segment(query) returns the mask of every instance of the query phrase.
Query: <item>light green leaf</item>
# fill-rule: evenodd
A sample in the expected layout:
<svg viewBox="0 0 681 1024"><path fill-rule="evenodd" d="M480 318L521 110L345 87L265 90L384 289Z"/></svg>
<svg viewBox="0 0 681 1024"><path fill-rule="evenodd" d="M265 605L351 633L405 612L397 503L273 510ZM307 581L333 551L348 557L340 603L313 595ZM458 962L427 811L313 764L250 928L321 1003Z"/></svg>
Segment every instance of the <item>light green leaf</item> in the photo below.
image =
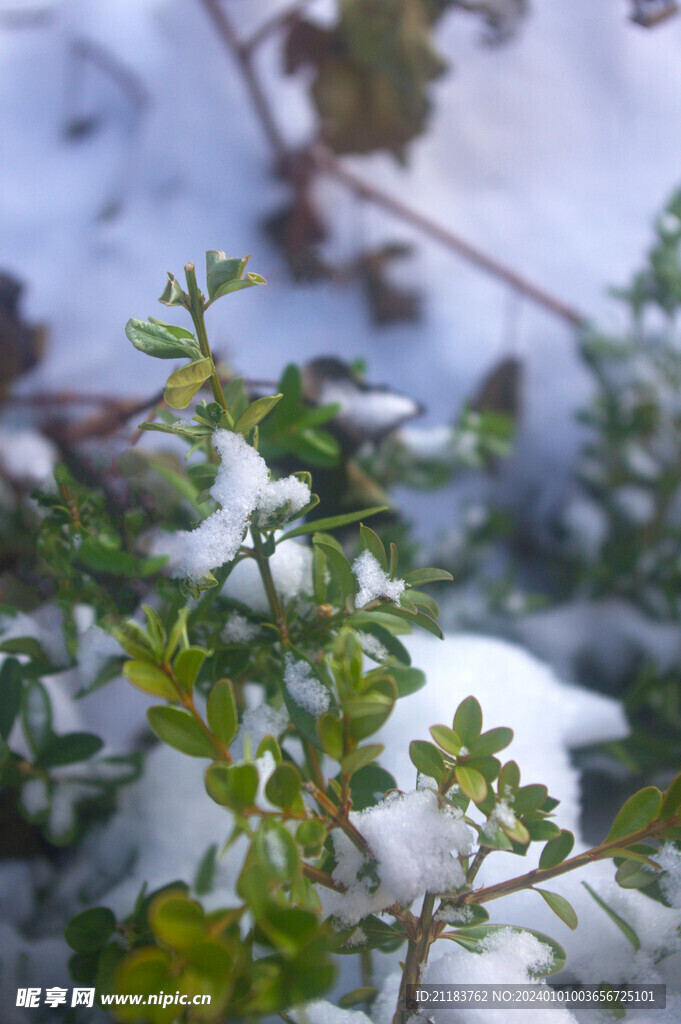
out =
<svg viewBox="0 0 681 1024"><path fill-rule="evenodd" d="M299 796L301 787L301 777L298 768L290 762L281 762L273 771L265 786L265 794L268 800L277 807L286 808L291 808Z"/></svg>
<svg viewBox="0 0 681 1024"><path fill-rule="evenodd" d="M213 686L208 696L207 703L207 717L209 726L216 737L227 749L232 742L238 730L238 716L235 697L231 682L227 679L222 679Z"/></svg>
<svg viewBox="0 0 681 1024"><path fill-rule="evenodd" d="M159 321L148 320L146 321L130 318L126 324L125 331L126 335L136 349L148 355L158 358L165 359L188 358L193 360L200 358L201 353L199 343L193 335L180 328L173 329Z"/></svg>
<svg viewBox="0 0 681 1024"><path fill-rule="evenodd" d="M660 790L650 785L638 791L627 800L618 813L604 842L616 840L645 828L659 816L663 799Z"/></svg>
<svg viewBox="0 0 681 1024"><path fill-rule="evenodd" d="M213 372L214 367L211 359L206 357L197 360L177 370L168 378L164 392L164 398L168 405L176 409L183 409L187 407L196 393L209 378Z"/></svg>
<svg viewBox="0 0 681 1024"><path fill-rule="evenodd" d="M216 293L221 286L241 279L250 256L242 258L227 257L224 251L214 249L206 251L206 276L208 293L211 300L215 297Z"/></svg>
<svg viewBox="0 0 681 1024"><path fill-rule="evenodd" d="M455 774L456 780L464 794L475 803L478 803L485 799L488 791L487 783L484 777L476 770L462 765L457 765L455 769Z"/></svg>
<svg viewBox="0 0 681 1024"><path fill-rule="evenodd" d="M365 746L357 748L344 756L341 762L341 770L343 775L347 776L351 776L357 771L375 761L384 750L384 744L369 744Z"/></svg>
<svg viewBox="0 0 681 1024"><path fill-rule="evenodd" d="M254 764L230 765L216 763L210 766L206 773L206 789L210 797L218 804L226 806L239 813L243 812L253 806L259 783L258 771Z"/></svg>
<svg viewBox="0 0 681 1024"><path fill-rule="evenodd" d="M445 570L434 568L421 568L407 573L404 577L405 583L410 587L414 588L422 586L435 581L453 581L453 577L451 573Z"/></svg>
<svg viewBox="0 0 681 1024"><path fill-rule="evenodd" d="M475 742L480 737L482 726L482 711L479 703L475 697L469 696L459 705L455 713L453 723L453 730L460 739L462 744L470 750Z"/></svg>
<svg viewBox="0 0 681 1024"><path fill-rule="evenodd" d="M304 524L290 531L280 538L279 543L291 538L307 534L332 530L370 517L381 512L387 511L388 506L378 506L359 511L315 520L309 523Z"/></svg>
<svg viewBox="0 0 681 1024"><path fill-rule="evenodd" d="M169 678L161 669L147 661L136 659L125 663L121 673L136 687L146 693L172 701L178 701L178 694Z"/></svg>
<svg viewBox="0 0 681 1024"><path fill-rule="evenodd" d="M186 692L191 692L201 669L206 658L211 652L199 646L192 645L180 651L175 659L173 667L176 680Z"/></svg>
<svg viewBox="0 0 681 1024"><path fill-rule="evenodd" d="M188 301L188 297L179 284L176 278L172 273L168 272L168 281L158 301L167 306L184 305Z"/></svg>
<svg viewBox="0 0 681 1024"><path fill-rule="evenodd" d="M216 757L216 748L193 715L181 708L164 706L155 706L147 709L147 716L150 726L154 732L163 742L189 756L196 757L204 757L212 759Z"/></svg>
<svg viewBox="0 0 681 1024"><path fill-rule="evenodd" d="M534 891L540 894L544 900L551 909L571 930L575 930L578 926L578 918L576 913L571 905L565 898L558 894L553 892L533 887Z"/></svg>
<svg viewBox="0 0 681 1024"><path fill-rule="evenodd" d="M282 394L276 394L276 395L263 397L256 400L250 404L238 418L234 427L234 432L246 435L258 424L263 420L282 398Z"/></svg>

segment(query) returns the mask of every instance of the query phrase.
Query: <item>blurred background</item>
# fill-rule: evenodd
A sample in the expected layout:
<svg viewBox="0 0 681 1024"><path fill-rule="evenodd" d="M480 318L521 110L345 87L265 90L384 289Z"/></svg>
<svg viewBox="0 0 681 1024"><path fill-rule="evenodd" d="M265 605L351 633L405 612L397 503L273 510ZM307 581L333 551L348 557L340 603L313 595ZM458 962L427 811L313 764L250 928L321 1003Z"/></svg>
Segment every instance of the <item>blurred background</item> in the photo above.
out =
<svg viewBox="0 0 681 1024"><path fill-rule="evenodd" d="M0 602L33 608L41 585L21 567L30 527L29 495L62 459L87 482L115 487L140 469L120 455L137 438L136 425L160 404L158 367L125 341L124 322L158 312L151 300L190 258L200 269L207 248L246 255L269 287L245 291L209 313L209 330L226 379L242 374L251 392L270 391L290 362L300 366L306 402L341 405L330 427L336 453L316 452L324 513L388 501L392 508L383 525L414 565L436 562L453 570L456 586L439 594L445 624L515 639L550 663L561 677L618 697L629 719L630 739L582 749L585 835L594 829L604 794L618 798L646 780L668 781L681 754L681 546L681 368L677 314L681 298L681 17L673 0L121 0L0 0L0 473Z"/></svg>

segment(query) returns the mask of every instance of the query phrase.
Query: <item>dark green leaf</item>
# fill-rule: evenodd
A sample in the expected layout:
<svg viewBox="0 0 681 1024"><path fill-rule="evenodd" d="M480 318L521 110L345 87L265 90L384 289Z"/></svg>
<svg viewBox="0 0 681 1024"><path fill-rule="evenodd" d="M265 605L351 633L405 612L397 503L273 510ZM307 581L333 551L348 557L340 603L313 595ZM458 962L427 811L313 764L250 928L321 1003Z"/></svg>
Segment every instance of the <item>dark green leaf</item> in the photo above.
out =
<svg viewBox="0 0 681 1024"><path fill-rule="evenodd" d="M482 725L482 711L479 703L475 697L469 696L459 705L455 713L453 723L453 729L461 741L470 751L481 733Z"/></svg>
<svg viewBox="0 0 681 1024"><path fill-rule="evenodd" d="M551 909L571 930L575 930L578 925L578 918L576 913L570 903L563 897L556 893L534 887L534 891L540 894L544 900Z"/></svg>
<svg viewBox="0 0 681 1024"><path fill-rule="evenodd" d="M360 538L362 547L370 552L379 563L384 572L387 571L388 566L386 552L383 544L379 536L371 529L361 524L360 527Z"/></svg>
<svg viewBox="0 0 681 1024"><path fill-rule="evenodd" d="M217 291L223 285L241 280L250 257L239 258L227 257L224 251L216 250L207 250L206 255L206 275L208 295L211 300L215 297Z"/></svg>
<svg viewBox="0 0 681 1024"><path fill-rule="evenodd" d="M404 582L410 587L414 588L422 586L435 581L453 581L453 577L451 573L445 570L436 568L421 568L407 573L404 577Z"/></svg>
<svg viewBox="0 0 681 1024"><path fill-rule="evenodd" d="M97 907L83 911L71 919L67 925L64 934L67 943L75 951L83 954L97 951L104 946L115 929L116 919L112 911L104 907Z"/></svg>
<svg viewBox="0 0 681 1024"><path fill-rule="evenodd" d="M444 761L438 748L428 741L421 741L415 740L410 743L409 752L411 761L420 773L428 777L434 778L439 785L444 779L446 772Z"/></svg>
<svg viewBox="0 0 681 1024"><path fill-rule="evenodd" d="M22 695L22 702L21 713L24 732L34 755L39 755L52 734L52 711L49 696L43 684L38 680L33 680L25 688Z"/></svg>
<svg viewBox="0 0 681 1024"><path fill-rule="evenodd" d="M16 658L9 657L5 660L0 669L0 738L7 740L12 730L16 718L20 710L22 689L20 665Z"/></svg>
<svg viewBox="0 0 681 1024"><path fill-rule="evenodd" d="M471 747L471 754L476 757L480 757L494 754L508 746L512 742L513 736L513 730L505 727L499 727L481 734Z"/></svg>
<svg viewBox="0 0 681 1024"><path fill-rule="evenodd" d="M301 785L301 777L298 768L289 762L282 762L276 766L265 787L265 794L267 798L273 805L286 809L292 807L300 793Z"/></svg>
<svg viewBox="0 0 681 1024"><path fill-rule="evenodd" d="M227 679L222 679L213 686L208 696L207 703L207 718L209 726L216 738L228 749L238 731L238 716L235 697L231 682Z"/></svg>
<svg viewBox="0 0 681 1024"><path fill-rule="evenodd" d="M363 747L359 747L344 756L341 762L341 770L343 775L350 776L360 769L365 767L377 759L384 750L384 744L369 744Z"/></svg>
<svg viewBox="0 0 681 1024"><path fill-rule="evenodd" d="M574 845L574 836L569 830L561 830L561 834L553 839L549 840L543 849L539 861L539 866L542 870L554 867L563 862L570 854Z"/></svg>
<svg viewBox="0 0 681 1024"><path fill-rule="evenodd" d="M369 764L353 774L350 783L351 796L354 810L360 811L376 804L382 799L387 791L397 787L394 777L388 772L376 764Z"/></svg>
<svg viewBox="0 0 681 1024"><path fill-rule="evenodd" d="M41 766L47 768L71 764L87 760L102 749L103 741L96 735L84 732L73 732L54 737L46 743L41 752L38 761Z"/></svg>

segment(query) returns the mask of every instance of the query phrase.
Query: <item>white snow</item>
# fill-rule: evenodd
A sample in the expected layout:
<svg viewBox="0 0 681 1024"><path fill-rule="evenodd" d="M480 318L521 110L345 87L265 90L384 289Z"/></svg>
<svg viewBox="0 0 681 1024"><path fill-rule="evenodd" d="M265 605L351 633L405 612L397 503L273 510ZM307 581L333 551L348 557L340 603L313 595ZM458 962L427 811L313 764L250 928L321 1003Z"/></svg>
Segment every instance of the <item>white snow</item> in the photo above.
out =
<svg viewBox="0 0 681 1024"><path fill-rule="evenodd" d="M260 627L255 623L250 621L243 615L236 611L229 614L220 635L222 640L227 643L248 644L258 636L260 632Z"/></svg>
<svg viewBox="0 0 681 1024"><path fill-rule="evenodd" d="M662 845L660 851L656 854L654 859L663 868L665 873L660 877L660 886L664 894L674 908L681 909L681 850L671 842Z"/></svg>
<svg viewBox="0 0 681 1024"><path fill-rule="evenodd" d="M362 1011L342 1009L325 1000L316 1000L290 1011L289 1016L298 1024L371 1024L371 1019Z"/></svg>
<svg viewBox="0 0 681 1024"><path fill-rule="evenodd" d="M364 550L352 563L352 571L356 577L360 588L355 599L355 605L358 609L379 598L384 597L399 604L399 598L406 588L403 579L390 579L387 573L382 569L380 564L373 554L368 550Z"/></svg>
<svg viewBox="0 0 681 1024"><path fill-rule="evenodd" d="M350 819L365 839L376 861L380 885L371 893L369 877L356 877L365 863L364 855L341 830L337 829L332 833L337 864L333 874L334 879L347 887L347 894L329 897L328 904L333 913L348 924L355 923L368 913L380 911L395 902L407 905L426 892L441 892L454 889L462 884L465 875L456 855L469 853L473 846L473 833L454 810L439 808L436 794L427 790L415 790L408 793L392 793L380 803L361 812L352 812Z"/></svg>
<svg viewBox="0 0 681 1024"><path fill-rule="evenodd" d="M327 711L330 705L330 693L312 673L310 666L306 661L298 659L288 652L285 657L284 684L287 691L294 702L310 714L317 717Z"/></svg>
<svg viewBox="0 0 681 1024"><path fill-rule="evenodd" d="M358 630L356 636L364 653L379 662L383 662L389 657L389 653L386 648L374 635Z"/></svg>
<svg viewBox="0 0 681 1024"><path fill-rule="evenodd" d="M52 476L52 471L58 455L55 445L43 435L35 430L21 429L0 429L0 467L9 478L18 483L34 486L44 485Z"/></svg>
<svg viewBox="0 0 681 1024"><path fill-rule="evenodd" d="M300 511L309 503L311 495L309 485L292 475L285 478L270 482L260 498L258 503L259 519L259 525L266 527L270 521L274 520L278 512L284 508L290 518Z"/></svg>
<svg viewBox="0 0 681 1024"><path fill-rule="evenodd" d="M248 521L268 483L268 467L255 449L240 434L225 430L217 430L212 440L222 460L210 493L222 507L206 519L194 531L177 534L171 541L171 562L175 563L174 574L197 581L216 568L234 560L246 533Z"/></svg>

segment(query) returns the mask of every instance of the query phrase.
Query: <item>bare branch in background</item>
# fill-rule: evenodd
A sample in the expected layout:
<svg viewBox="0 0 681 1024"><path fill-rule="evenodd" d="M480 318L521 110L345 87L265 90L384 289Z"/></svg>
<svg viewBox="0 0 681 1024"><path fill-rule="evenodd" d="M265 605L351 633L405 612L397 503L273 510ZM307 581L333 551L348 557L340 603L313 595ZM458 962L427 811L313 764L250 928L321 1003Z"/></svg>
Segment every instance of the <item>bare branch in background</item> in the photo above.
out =
<svg viewBox="0 0 681 1024"><path fill-rule="evenodd" d="M278 166L298 186L311 169L334 177L357 195L390 212L397 218L411 225L442 244L485 272L508 285L517 292L573 327L583 326L586 320L584 314L464 239L438 222L416 210L355 172L350 170L324 145L315 142L304 154L293 155L287 146L252 61L253 39L262 38L262 30L257 31L249 44L240 41L229 17L217 0L200 0L210 16L223 43L237 62ZM288 8L288 17L293 16L293 11Z"/></svg>

